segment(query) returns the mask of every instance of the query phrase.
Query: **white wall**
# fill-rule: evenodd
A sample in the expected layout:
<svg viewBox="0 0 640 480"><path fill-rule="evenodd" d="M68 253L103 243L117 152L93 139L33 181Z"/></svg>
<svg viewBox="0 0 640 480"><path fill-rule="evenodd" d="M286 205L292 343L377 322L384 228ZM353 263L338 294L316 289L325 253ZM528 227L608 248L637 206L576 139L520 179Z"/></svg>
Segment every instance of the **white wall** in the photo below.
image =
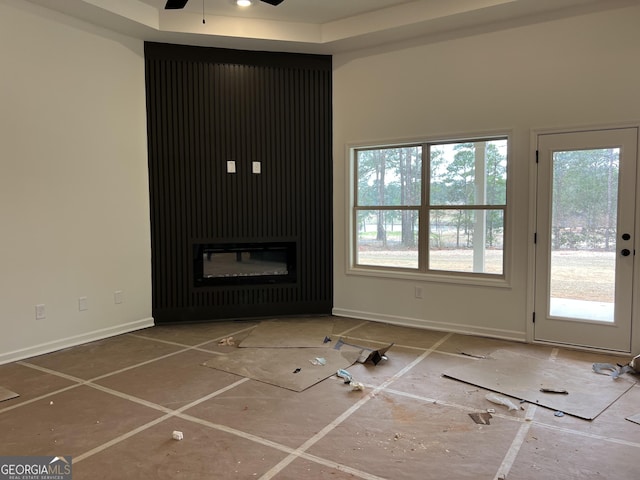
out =
<svg viewBox="0 0 640 480"><path fill-rule="evenodd" d="M531 129L637 122L640 118L640 8L636 6L508 29L498 29L446 39L414 41L407 44L334 56L334 202L335 259L334 314L518 339L527 339L529 281L530 223ZM483 287L346 275L346 216L349 211L346 180L346 145L352 143L473 133L501 129L512 132L510 218L514 242L509 288ZM423 286L424 300L414 299L414 285ZM640 350L639 324L636 318L634 348Z"/></svg>
<svg viewBox="0 0 640 480"><path fill-rule="evenodd" d="M19 0L0 0L0 363L151 325L150 235L147 169L143 42L114 34ZM35 304L45 304L46 320L35 320ZM88 310L79 312L78 298L87 296ZM114 291L122 290L125 303L114 304Z"/></svg>

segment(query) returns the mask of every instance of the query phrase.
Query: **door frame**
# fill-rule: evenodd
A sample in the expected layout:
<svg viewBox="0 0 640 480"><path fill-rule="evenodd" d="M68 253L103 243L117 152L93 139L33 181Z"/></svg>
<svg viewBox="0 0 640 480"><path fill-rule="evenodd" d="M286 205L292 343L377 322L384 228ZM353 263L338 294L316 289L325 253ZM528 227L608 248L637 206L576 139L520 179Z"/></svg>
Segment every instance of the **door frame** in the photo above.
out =
<svg viewBox="0 0 640 480"><path fill-rule="evenodd" d="M533 317L535 309L536 250L534 241L537 225L537 200L538 182L536 157L537 145L539 135L583 132L601 130L632 128L640 128L640 121L636 122L624 122L612 124L584 125L548 128L534 128L530 130L529 147L529 206L528 211L529 221L527 241L528 245L527 251L528 257L526 325L526 339L528 343L549 345L580 350L599 352L605 352L609 354L628 356L628 353L618 352L581 346L568 346L564 344L545 341L535 341L534 336L534 328ZM640 250L634 257L633 266L634 270L633 275L634 288L632 293L631 354L636 355L640 353L640 316L638 312L640 308ZM640 194L636 195L635 213L634 217L635 223L634 239L636 239L636 244L640 246ZM638 166L636 170L636 189L640 188L640 153L638 153ZM640 138L637 151L640 152Z"/></svg>

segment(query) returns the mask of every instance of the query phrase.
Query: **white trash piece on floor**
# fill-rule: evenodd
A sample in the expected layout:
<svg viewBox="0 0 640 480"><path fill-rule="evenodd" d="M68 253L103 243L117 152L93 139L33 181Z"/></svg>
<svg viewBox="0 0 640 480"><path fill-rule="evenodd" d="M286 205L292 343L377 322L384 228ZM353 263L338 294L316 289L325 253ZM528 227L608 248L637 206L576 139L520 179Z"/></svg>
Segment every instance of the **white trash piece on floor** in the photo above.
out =
<svg viewBox="0 0 640 480"><path fill-rule="evenodd" d="M325 366L327 362L325 358L323 357L316 357L315 359L311 360L309 360L312 365L319 366Z"/></svg>
<svg viewBox="0 0 640 480"><path fill-rule="evenodd" d="M342 378L345 384L349 384L352 380L352 376L348 371L343 369L339 369L336 374L338 378Z"/></svg>
<svg viewBox="0 0 640 480"><path fill-rule="evenodd" d="M634 357L629 364L629 365L635 372L640 373L640 355L638 355Z"/></svg>
<svg viewBox="0 0 640 480"><path fill-rule="evenodd" d="M509 411L514 410L519 410L519 407L514 404L511 400L505 397L500 396L494 393L489 393L484 397L488 400L493 403L501 405L508 407Z"/></svg>
<svg viewBox="0 0 640 480"><path fill-rule="evenodd" d="M183 432L179 431L173 431L172 436L173 439L178 441L183 440L184 437Z"/></svg>

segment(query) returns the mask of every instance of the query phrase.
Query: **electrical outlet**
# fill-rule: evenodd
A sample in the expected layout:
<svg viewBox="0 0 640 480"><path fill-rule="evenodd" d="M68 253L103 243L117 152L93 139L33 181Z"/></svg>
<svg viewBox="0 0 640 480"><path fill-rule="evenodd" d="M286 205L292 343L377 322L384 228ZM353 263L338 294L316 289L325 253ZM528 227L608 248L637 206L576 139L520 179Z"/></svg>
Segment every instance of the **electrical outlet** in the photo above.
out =
<svg viewBox="0 0 640 480"><path fill-rule="evenodd" d="M414 291L415 297L415 298L420 299L424 298L423 297L423 288L418 286L416 286Z"/></svg>
<svg viewBox="0 0 640 480"><path fill-rule="evenodd" d="M38 304L35 306L36 314L36 320L41 320L46 318L45 304Z"/></svg>
<svg viewBox="0 0 640 480"><path fill-rule="evenodd" d="M114 303L117 304L121 304L125 301L124 300L123 292L120 290L114 292Z"/></svg>
<svg viewBox="0 0 640 480"><path fill-rule="evenodd" d="M88 310L88 308L87 297L80 297L78 300L78 305L79 311L84 311Z"/></svg>

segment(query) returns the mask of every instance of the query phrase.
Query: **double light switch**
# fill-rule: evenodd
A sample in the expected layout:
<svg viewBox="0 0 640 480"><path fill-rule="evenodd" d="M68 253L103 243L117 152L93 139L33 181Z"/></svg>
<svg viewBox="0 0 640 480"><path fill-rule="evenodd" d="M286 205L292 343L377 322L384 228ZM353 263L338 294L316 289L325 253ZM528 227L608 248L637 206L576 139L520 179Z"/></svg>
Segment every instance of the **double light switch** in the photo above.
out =
<svg viewBox="0 0 640 480"><path fill-rule="evenodd" d="M227 162L227 173L232 174L236 173L237 172L236 167L236 162L232 160L228 161ZM261 174L261 162L257 161L253 161L252 164L252 173L255 174Z"/></svg>

